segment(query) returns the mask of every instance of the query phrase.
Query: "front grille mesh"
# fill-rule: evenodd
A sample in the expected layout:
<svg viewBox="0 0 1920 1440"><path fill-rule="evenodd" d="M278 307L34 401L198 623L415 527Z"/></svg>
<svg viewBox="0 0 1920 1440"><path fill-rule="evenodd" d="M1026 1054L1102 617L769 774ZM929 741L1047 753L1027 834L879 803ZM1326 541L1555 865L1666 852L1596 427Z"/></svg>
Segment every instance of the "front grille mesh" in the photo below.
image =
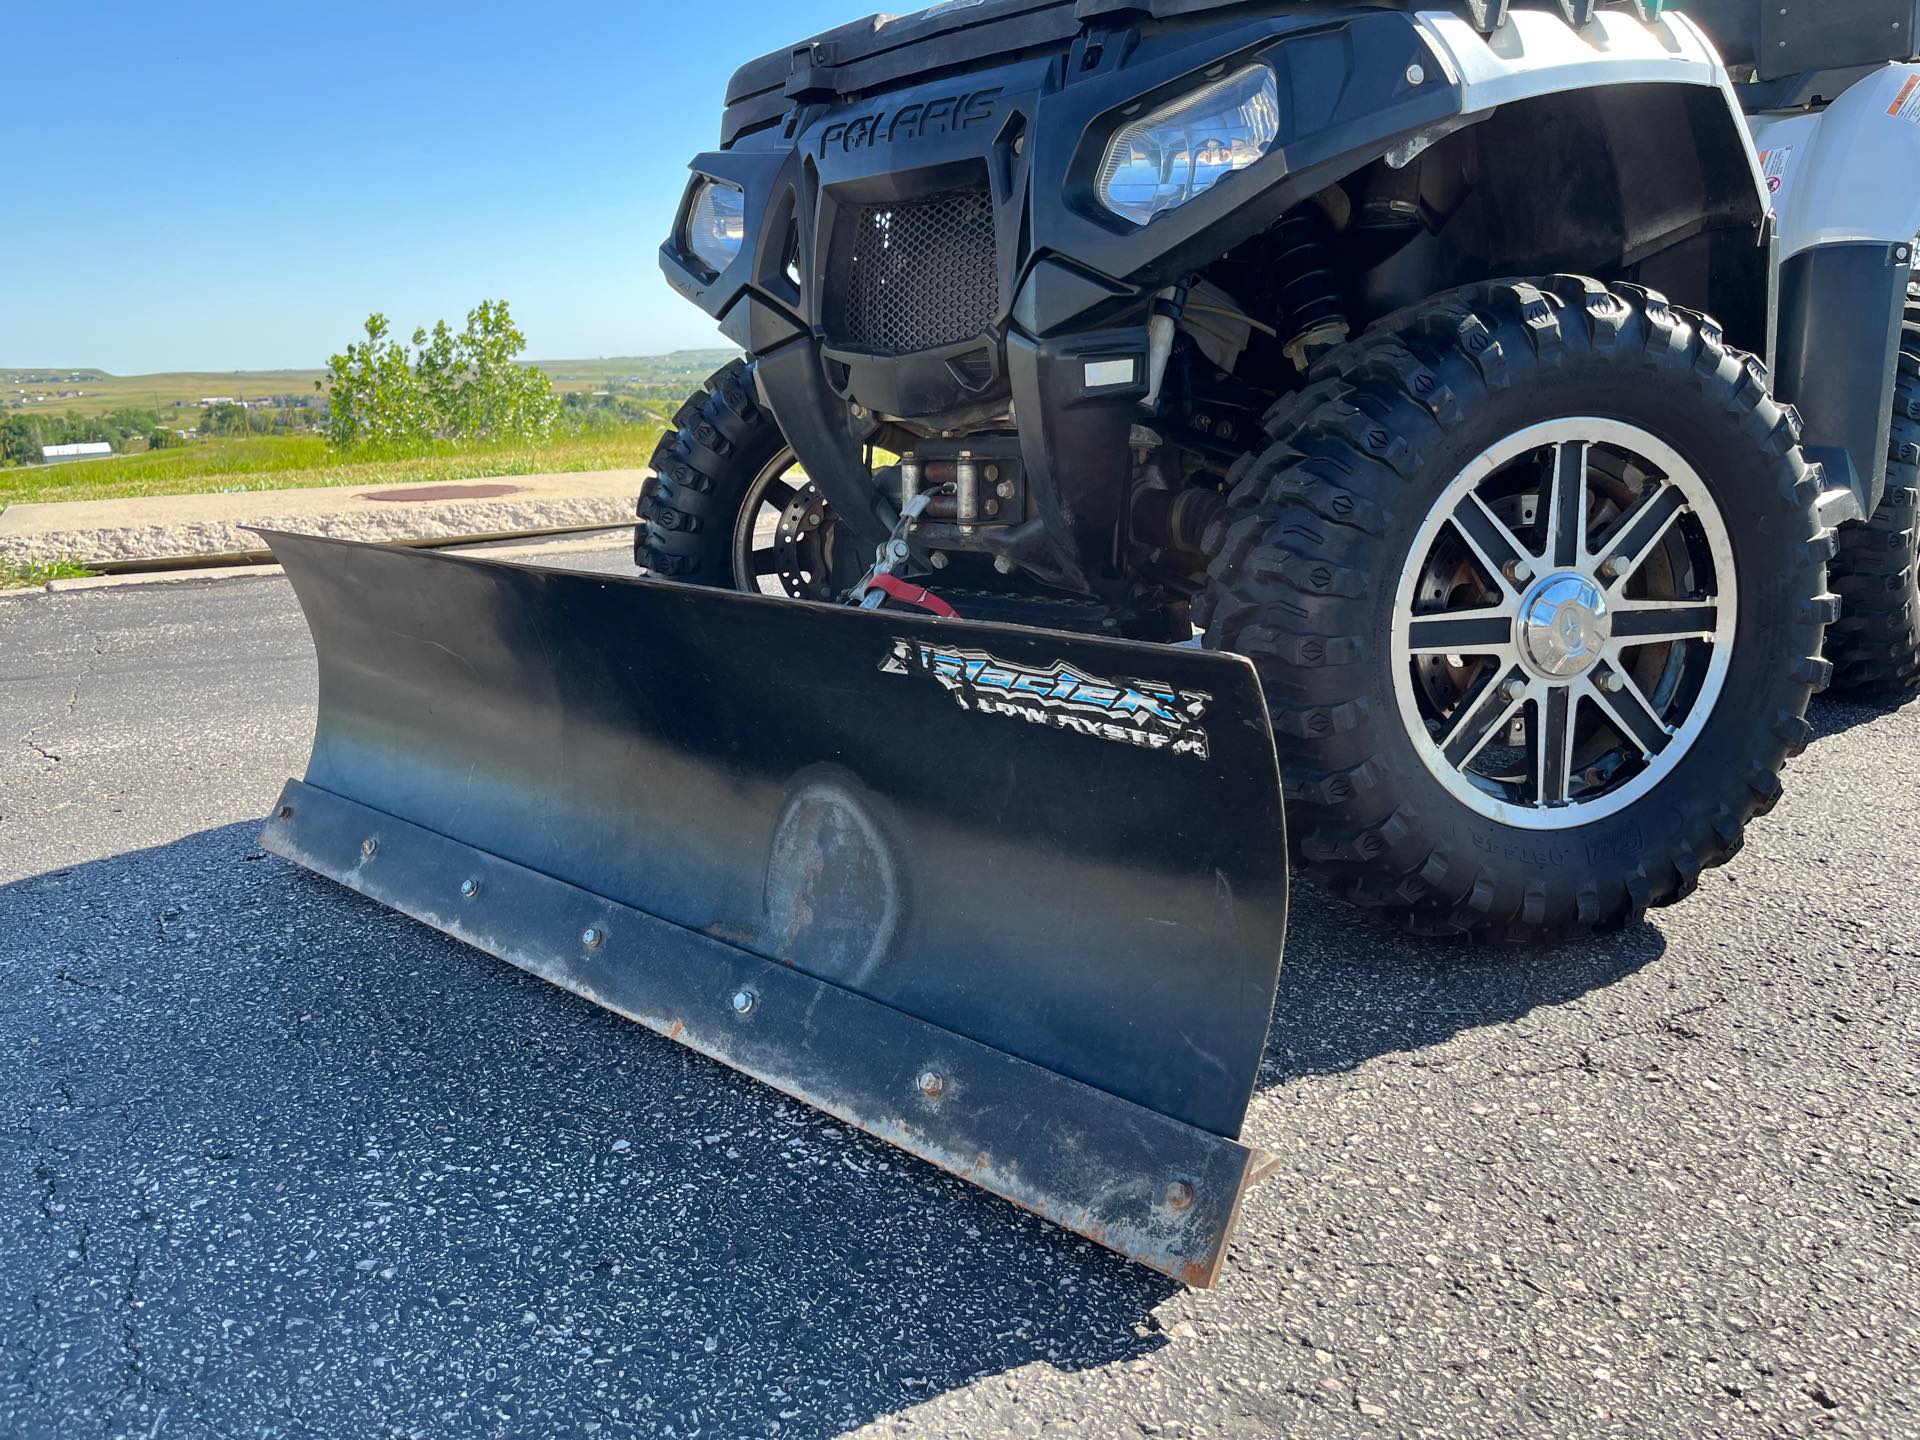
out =
<svg viewBox="0 0 1920 1440"><path fill-rule="evenodd" d="M855 207L851 214L851 243L843 248L842 292L844 309L836 338L856 348L889 354L913 353L970 338L991 326L999 301L992 202L985 189L967 189L915 201Z"/></svg>

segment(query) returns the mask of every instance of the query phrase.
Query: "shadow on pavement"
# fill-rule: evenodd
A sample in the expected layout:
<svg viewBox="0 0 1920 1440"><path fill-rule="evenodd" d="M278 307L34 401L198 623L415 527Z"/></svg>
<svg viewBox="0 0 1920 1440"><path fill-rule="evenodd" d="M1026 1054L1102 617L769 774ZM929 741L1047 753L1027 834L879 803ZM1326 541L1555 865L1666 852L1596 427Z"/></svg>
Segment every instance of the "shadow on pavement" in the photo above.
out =
<svg viewBox="0 0 1920 1440"><path fill-rule="evenodd" d="M1812 743L1817 743L1883 718L1920 699L1920 694L1910 690L1881 696L1829 694L1815 696L1808 710L1807 718L1813 730Z"/></svg>
<svg viewBox="0 0 1920 1440"><path fill-rule="evenodd" d="M1147 1355L1164 1343L1152 1313L1174 1286L626 1022L260 852L248 824L0 886L0 1429L10 1433L131 1432L829 1435L982 1379L1017 1387L1022 1366L1080 1370ZM1603 986L1660 953L1651 927L1566 952L1474 952L1404 941L1302 886L1265 1083L1346 1068Z"/></svg>
<svg viewBox="0 0 1920 1440"><path fill-rule="evenodd" d="M1564 1004L1621 979L1658 959L1666 949L1665 936L1645 921L1615 935L1552 947L1492 946L1411 938L1301 882L1293 885L1287 950L1262 1069L1262 1088L1305 1076L1346 1072L1379 1055L1434 1046L1465 1030L1513 1021L1540 1007Z"/></svg>
<svg viewBox="0 0 1920 1440"><path fill-rule="evenodd" d="M247 824L0 887L0 1433L137 1432L221 1434L826 1435L1038 1363L1073 1371L1149 1354L1165 1342L1151 1315L1173 1285L609 1014L258 851Z"/></svg>

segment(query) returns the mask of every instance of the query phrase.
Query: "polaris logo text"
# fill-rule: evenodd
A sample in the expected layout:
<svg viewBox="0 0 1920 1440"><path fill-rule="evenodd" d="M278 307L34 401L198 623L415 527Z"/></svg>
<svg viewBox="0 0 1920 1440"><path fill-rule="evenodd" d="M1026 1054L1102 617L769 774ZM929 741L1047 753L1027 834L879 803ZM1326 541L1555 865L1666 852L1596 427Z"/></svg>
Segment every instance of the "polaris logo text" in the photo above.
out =
<svg viewBox="0 0 1920 1440"><path fill-rule="evenodd" d="M851 153L873 145L960 131L991 120L996 110L994 97L1001 93L1001 86L984 90L907 103L890 112L885 110L830 123L822 129L818 142L818 155L825 157L830 147L838 147L842 153Z"/></svg>
<svg viewBox="0 0 1920 1440"><path fill-rule="evenodd" d="M951 694L963 710L1011 717L1105 740L1207 759L1208 737L1200 723L1211 696L1139 680L1103 680L1057 660L1044 671L1003 661L983 651L952 648L898 638L879 668L887 674L927 674Z"/></svg>

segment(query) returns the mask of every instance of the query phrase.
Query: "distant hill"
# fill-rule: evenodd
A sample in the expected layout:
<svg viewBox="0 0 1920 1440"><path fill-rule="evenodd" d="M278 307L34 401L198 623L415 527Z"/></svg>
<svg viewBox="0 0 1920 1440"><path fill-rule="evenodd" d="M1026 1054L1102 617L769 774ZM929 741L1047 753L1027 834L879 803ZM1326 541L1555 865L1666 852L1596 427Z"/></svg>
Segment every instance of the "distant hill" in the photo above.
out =
<svg viewBox="0 0 1920 1440"><path fill-rule="evenodd" d="M209 399L255 399L278 395L311 395L324 369L298 369L210 372L169 372L121 376L93 367L25 367L0 367L0 416L40 411L97 415L126 405L161 411L163 422L186 427L197 421L202 402ZM602 389L612 384L690 388L739 353L728 349L696 349L657 355L528 361L550 375L558 391Z"/></svg>
<svg viewBox="0 0 1920 1440"><path fill-rule="evenodd" d="M546 372L559 390L579 389L597 383L621 381L637 385L697 383L738 355L738 351L727 349L691 349L650 356L605 357L594 359L539 359L526 362Z"/></svg>

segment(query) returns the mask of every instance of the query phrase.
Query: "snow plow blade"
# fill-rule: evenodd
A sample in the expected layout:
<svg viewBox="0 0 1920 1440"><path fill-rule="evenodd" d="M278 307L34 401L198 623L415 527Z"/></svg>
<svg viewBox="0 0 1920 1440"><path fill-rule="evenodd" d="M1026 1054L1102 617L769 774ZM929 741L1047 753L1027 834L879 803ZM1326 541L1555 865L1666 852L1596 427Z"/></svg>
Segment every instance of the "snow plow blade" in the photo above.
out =
<svg viewBox="0 0 1920 1440"><path fill-rule="evenodd" d="M1255 672L1238 657L987 624L850 609L311 537L269 534L308 618L319 661L319 719L307 778L289 783L262 837L264 848L619 1013L1182 1282L1212 1284L1245 1191L1269 1162L1237 1139L1260 1065L1283 945L1287 883L1279 777Z"/></svg>

